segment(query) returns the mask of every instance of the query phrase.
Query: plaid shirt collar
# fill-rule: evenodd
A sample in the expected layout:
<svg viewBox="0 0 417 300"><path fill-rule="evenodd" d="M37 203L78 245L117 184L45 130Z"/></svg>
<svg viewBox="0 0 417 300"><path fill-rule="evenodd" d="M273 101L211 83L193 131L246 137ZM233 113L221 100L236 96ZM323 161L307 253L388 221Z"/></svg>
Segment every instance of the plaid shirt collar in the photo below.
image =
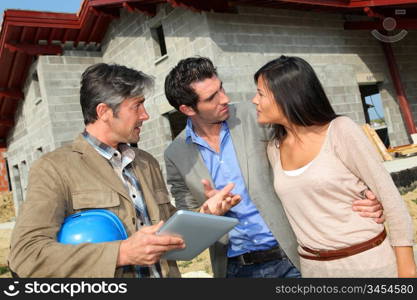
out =
<svg viewBox="0 0 417 300"><path fill-rule="evenodd" d="M120 153L125 166L134 160L135 156L135 152L130 147L130 146L124 143L120 143L118 146L118 150L102 142L90 134L86 130L81 134L87 141L91 145L92 145L97 152L108 160L110 161L113 157L118 155Z"/></svg>

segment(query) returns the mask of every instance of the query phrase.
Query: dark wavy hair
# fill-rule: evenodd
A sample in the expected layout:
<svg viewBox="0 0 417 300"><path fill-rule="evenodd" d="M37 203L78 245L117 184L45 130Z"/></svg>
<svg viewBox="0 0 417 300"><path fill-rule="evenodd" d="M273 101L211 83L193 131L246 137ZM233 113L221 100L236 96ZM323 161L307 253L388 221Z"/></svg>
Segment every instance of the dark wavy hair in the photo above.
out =
<svg viewBox="0 0 417 300"><path fill-rule="evenodd" d="M171 106L178 110L181 105L186 105L191 107L196 110L198 100L198 96L190 85L193 83L217 76L217 71L210 59L203 57L191 57L181 60L169 73L165 79L165 94Z"/></svg>
<svg viewBox="0 0 417 300"><path fill-rule="evenodd" d="M333 109L316 74L310 64L303 59L298 57L292 57L282 56L267 63L258 70L253 77L257 85L258 80L263 80L269 90L273 95L276 102L283 112L286 117L291 123L301 126L323 125L328 123L338 116ZM278 141L287 134L285 127L276 123L275 128L275 137Z"/></svg>

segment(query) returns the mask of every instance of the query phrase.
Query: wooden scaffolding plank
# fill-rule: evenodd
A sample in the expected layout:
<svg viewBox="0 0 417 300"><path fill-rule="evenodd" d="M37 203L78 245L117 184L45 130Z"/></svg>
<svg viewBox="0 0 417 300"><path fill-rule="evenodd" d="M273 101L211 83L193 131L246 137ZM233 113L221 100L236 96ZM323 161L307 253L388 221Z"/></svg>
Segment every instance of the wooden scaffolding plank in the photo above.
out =
<svg viewBox="0 0 417 300"><path fill-rule="evenodd" d="M363 126L362 124L362 128L369 139L375 147L385 161L388 161L393 160L392 156L388 153L387 149L383 143L374 129L368 124L364 124Z"/></svg>
<svg viewBox="0 0 417 300"><path fill-rule="evenodd" d="M415 153L417 153L417 145L413 144L409 144L407 145L403 145L395 147L390 148L389 147L388 152L393 153L397 153L403 155L407 155Z"/></svg>

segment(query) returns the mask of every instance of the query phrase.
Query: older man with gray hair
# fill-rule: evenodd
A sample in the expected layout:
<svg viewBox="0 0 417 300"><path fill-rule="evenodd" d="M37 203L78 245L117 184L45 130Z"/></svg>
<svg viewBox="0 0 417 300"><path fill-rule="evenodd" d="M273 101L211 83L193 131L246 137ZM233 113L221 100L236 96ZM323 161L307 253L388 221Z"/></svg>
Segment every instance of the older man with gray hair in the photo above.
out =
<svg viewBox="0 0 417 300"><path fill-rule="evenodd" d="M150 118L144 107L145 96L153 86L153 78L143 73L123 66L100 63L89 67L82 75L80 99L86 129L73 142L47 154L34 163L30 171L27 195L17 220L12 237L9 264L15 275L22 277L176 277L181 276L175 261L167 261L160 258L167 251L185 248L184 242L180 237L155 234L162 225L161 220L167 220L176 210L171 204L158 162L149 153L128 145L138 142L142 124ZM67 216L92 209L103 209L113 212L122 222L128 235L128 239L96 243L82 243L74 245L59 243L56 239L62 223Z"/></svg>

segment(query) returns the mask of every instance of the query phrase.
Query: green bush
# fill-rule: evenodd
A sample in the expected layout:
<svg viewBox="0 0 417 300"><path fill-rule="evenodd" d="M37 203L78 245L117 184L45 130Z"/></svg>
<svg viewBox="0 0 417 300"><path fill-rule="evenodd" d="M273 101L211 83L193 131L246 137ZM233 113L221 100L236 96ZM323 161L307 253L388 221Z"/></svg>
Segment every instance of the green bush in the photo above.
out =
<svg viewBox="0 0 417 300"><path fill-rule="evenodd" d="M0 266L0 275L4 274L8 272L9 272L9 268L6 266Z"/></svg>
<svg viewBox="0 0 417 300"><path fill-rule="evenodd" d="M192 261L181 261L183 262L179 262L178 265L178 266L183 268L187 267L192 264Z"/></svg>

